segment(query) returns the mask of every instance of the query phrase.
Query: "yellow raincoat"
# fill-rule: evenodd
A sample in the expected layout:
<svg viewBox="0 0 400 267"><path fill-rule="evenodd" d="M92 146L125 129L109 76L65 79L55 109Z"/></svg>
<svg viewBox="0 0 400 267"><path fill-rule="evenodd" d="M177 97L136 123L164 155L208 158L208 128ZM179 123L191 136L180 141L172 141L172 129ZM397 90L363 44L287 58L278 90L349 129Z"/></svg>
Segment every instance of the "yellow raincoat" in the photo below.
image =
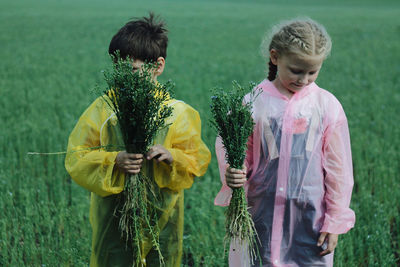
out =
<svg viewBox="0 0 400 267"><path fill-rule="evenodd" d="M124 189L125 175L114 168L116 156L124 145L118 124L117 118L104 100L100 97L93 102L80 118L69 138L68 151L65 161L65 166L73 180L91 192L90 222L92 227L92 251L90 266L132 266L133 257L130 249L126 247L125 241L121 237L118 227L118 219L113 214L119 193ZM159 210L160 246L166 266L180 266L182 253L183 224L184 212L184 194L183 190L191 187L195 176L201 176L205 173L211 158L210 152L201 139L201 122L198 112L188 105L181 101L170 99L166 104L173 107L173 112L166 122L169 126L158 133L153 144L162 144L172 155L174 160L171 166L153 161L145 161L141 170L153 177L160 189L161 198L160 202L156 204ZM153 249L149 239L145 238L142 245L144 249L142 257L146 259L143 266L159 266L158 253ZM90 148L109 145L109 147L94 150Z"/></svg>

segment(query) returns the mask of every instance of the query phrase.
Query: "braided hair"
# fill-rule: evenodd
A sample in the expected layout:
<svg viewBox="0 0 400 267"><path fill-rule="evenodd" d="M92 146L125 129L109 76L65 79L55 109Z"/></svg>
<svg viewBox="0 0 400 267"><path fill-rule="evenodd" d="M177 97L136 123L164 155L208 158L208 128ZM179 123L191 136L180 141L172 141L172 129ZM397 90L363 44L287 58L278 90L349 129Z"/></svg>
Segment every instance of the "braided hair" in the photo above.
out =
<svg viewBox="0 0 400 267"><path fill-rule="evenodd" d="M272 81L276 78L277 70L277 66L272 63L271 59L270 58L269 63L268 79L268 80Z"/></svg>
<svg viewBox="0 0 400 267"><path fill-rule="evenodd" d="M269 58L271 49L275 49L278 53L278 55L281 55L290 53L314 56L317 55L321 55L325 58L330 54L332 44L330 37L322 25L308 18L303 19L297 19L289 21L286 21L274 27L271 34L264 39L261 45L261 52L269 62L268 80L272 81L276 78L277 72L277 66L273 64Z"/></svg>

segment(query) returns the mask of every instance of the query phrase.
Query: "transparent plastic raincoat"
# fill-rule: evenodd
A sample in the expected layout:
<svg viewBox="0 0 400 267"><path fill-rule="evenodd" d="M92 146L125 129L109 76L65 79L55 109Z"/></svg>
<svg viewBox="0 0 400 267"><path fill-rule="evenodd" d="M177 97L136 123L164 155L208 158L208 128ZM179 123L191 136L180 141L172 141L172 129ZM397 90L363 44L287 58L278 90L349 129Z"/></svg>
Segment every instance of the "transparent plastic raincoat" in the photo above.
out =
<svg viewBox="0 0 400 267"><path fill-rule="evenodd" d="M323 250L316 245L320 232L339 234L345 233L354 226L355 214L349 207L353 183L352 164L348 126L346 116L338 100L330 93L313 83L292 96L290 100L281 94L270 81L265 80L257 86L263 90L253 105L253 118L256 124L253 133L249 138L246 162L248 180L245 185L249 207L261 242L260 254L264 266L333 266L333 254L322 257L318 254ZM219 164L222 187L215 199L215 205L228 206L232 190L226 185L225 178L226 162L221 140L217 137L216 150ZM229 266L250 266L248 256L238 244L231 244ZM259 260L253 266L260 266Z"/></svg>
<svg viewBox="0 0 400 267"><path fill-rule="evenodd" d="M92 228L92 251L90 266L132 266L132 252L121 238L118 226L118 219L113 214L119 194L124 188L125 175L114 168L116 156L123 148L123 141L118 124L117 118L102 98L97 98L82 115L69 137L68 152L65 162L66 168L73 180L91 192L90 221ZM160 201L156 205L159 213L160 243L161 251L165 260L166 266L180 266L182 251L184 207L184 194L183 190L191 187L195 176L201 176L205 173L211 157L210 152L201 139L201 122L198 112L183 102L172 99L166 103L173 107L173 113L166 121L168 127L159 132L155 139L153 144L161 144L172 153L174 161L171 166L164 163L157 163L153 161L144 161L142 171L154 178L160 189L161 194ZM158 253L152 249L151 241L145 237L142 246L144 250L142 257L146 259L144 266L159 266ZM108 146L110 147L93 150L87 149L100 146Z"/></svg>

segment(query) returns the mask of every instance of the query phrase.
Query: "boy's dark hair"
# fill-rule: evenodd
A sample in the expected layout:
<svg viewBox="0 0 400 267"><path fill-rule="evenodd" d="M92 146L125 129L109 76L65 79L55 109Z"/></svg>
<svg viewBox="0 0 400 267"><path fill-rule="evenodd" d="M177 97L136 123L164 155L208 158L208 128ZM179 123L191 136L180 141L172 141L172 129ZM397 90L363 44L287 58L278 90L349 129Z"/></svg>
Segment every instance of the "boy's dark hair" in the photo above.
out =
<svg viewBox="0 0 400 267"><path fill-rule="evenodd" d="M147 62L155 62L160 57L166 58L166 53L168 41L167 30L164 22L157 17L151 12L150 12L148 17L132 20L125 24L113 37L109 46L109 54L115 57L118 50L121 58L125 60L128 56L132 59L138 59Z"/></svg>

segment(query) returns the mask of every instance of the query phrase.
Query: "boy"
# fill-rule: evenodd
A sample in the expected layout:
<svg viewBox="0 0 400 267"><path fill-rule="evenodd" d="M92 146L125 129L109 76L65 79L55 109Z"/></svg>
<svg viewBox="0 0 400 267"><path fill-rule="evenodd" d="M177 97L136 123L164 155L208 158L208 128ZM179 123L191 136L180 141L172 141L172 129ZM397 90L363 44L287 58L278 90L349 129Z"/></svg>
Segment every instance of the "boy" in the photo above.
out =
<svg viewBox="0 0 400 267"><path fill-rule="evenodd" d="M193 108L181 101L170 99L166 104L172 106L174 112L166 121L167 127L158 133L151 148L146 155L129 153L115 149L107 149L91 150L87 148L111 145L114 148L123 145L117 119L101 97L93 102L81 117L70 135L68 146L68 151L78 151L72 153L68 153L65 162L66 168L73 180L91 192L90 221L93 229L92 240L92 252L90 266L133 266L133 255L132 248L122 239L118 226L119 218L113 215L118 199L118 194L124 190L125 174L136 174L142 170L148 175L152 176L160 189L161 199L155 206L160 210L158 225L160 229L160 249L165 261L165 266L180 266L182 253L183 223L183 189L190 188L195 176L202 176L205 172L210 161L211 155L208 149L201 139L201 123L199 115ZM139 70L144 61L157 62L157 68L152 75L155 82L164 69L168 39L164 23L157 21L152 13L147 17L129 22L118 31L111 41L109 48L109 54L114 56L118 50L122 59L128 57L132 59L133 72ZM142 247L143 266L159 266L158 252L152 247L151 241L144 236Z"/></svg>

